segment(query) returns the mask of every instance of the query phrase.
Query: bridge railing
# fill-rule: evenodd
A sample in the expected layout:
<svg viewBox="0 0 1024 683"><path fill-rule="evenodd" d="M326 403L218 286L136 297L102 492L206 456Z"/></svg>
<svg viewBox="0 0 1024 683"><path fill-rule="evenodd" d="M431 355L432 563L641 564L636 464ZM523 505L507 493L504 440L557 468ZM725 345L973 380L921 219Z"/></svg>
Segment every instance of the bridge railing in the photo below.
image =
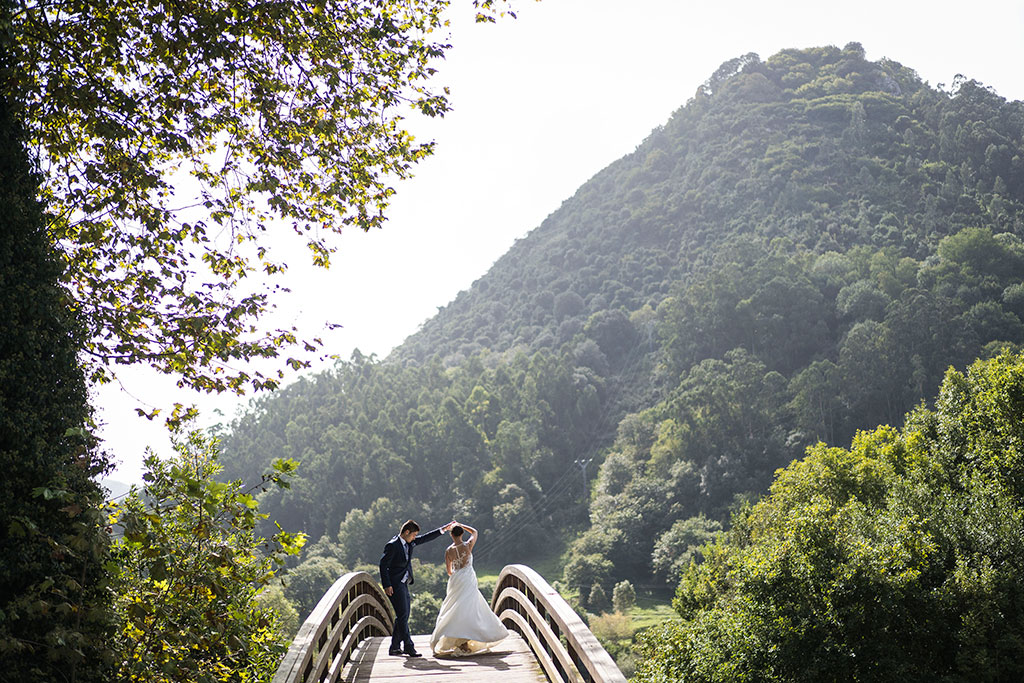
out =
<svg viewBox="0 0 1024 683"><path fill-rule="evenodd" d="M524 565L508 565L500 573L491 604L493 610L506 626L519 633L527 641L544 672L553 683L625 683L626 679L593 634L561 596L534 570ZM365 572L353 572L340 577L324 595L299 630L273 679L273 683L331 683L337 680L356 646L370 636L390 636L393 620L393 612L389 601L377 584L376 578Z"/></svg>
<svg viewBox="0 0 1024 683"><path fill-rule="evenodd" d="M506 626L520 633L529 644L542 668L552 682L592 683L625 683L626 679L610 656L590 630L566 602L536 571L525 565L508 565L500 572L492 600L492 608Z"/></svg>
<svg viewBox="0 0 1024 683"><path fill-rule="evenodd" d="M390 636L394 617L390 602L379 587L375 578L366 572L351 572L340 577L324 595L300 628L276 673L272 683L324 683L338 680L343 667L360 641L371 636Z"/></svg>

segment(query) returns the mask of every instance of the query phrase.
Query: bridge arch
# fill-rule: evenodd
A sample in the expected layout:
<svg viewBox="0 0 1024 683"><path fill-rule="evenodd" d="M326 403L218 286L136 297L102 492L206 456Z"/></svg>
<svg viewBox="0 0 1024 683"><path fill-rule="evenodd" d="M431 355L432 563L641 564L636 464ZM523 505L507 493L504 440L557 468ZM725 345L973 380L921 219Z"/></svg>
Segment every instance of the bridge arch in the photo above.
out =
<svg viewBox="0 0 1024 683"><path fill-rule="evenodd" d="M536 571L525 565L516 564L507 566L500 572L490 606L507 627L516 632L527 642L543 672L552 683L625 683L626 679L593 634L561 596ZM274 678L272 683L333 683L339 680L345 665L360 642L375 636L390 637L394 614L389 602L373 576L365 572L352 572L340 577L324 595L300 628Z"/></svg>
<svg viewBox="0 0 1024 683"><path fill-rule="evenodd" d="M394 614L389 601L374 578L368 572L351 572L340 577L323 596L302 625L276 672L273 683L308 683L314 681L321 683L337 681L345 664L358 643L371 636L391 636Z"/></svg>
<svg viewBox="0 0 1024 683"><path fill-rule="evenodd" d="M625 678L611 657L590 630L557 591L533 569L525 565L513 564L505 567L500 574L492 601L492 609L507 626L517 631L526 639L550 681L598 683L625 683Z"/></svg>

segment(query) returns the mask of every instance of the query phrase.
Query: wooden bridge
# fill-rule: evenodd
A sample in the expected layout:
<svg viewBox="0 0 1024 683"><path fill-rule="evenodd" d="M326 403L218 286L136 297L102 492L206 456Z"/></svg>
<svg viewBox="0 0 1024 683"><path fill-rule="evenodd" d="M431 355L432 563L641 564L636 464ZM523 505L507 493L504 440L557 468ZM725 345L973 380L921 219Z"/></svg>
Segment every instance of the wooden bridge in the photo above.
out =
<svg viewBox="0 0 1024 683"><path fill-rule="evenodd" d="M273 683L318 683L380 681L404 683L422 679L438 683L461 681L487 681L571 683L625 683L625 678L609 655L562 597L534 570L524 565L508 565L500 573L490 606L513 634L488 654L456 659L430 657L429 635L413 636L418 650L425 655L421 658L394 657L387 654L393 620L392 607L373 576L363 571L343 575L326 593L303 624L279 668Z"/></svg>

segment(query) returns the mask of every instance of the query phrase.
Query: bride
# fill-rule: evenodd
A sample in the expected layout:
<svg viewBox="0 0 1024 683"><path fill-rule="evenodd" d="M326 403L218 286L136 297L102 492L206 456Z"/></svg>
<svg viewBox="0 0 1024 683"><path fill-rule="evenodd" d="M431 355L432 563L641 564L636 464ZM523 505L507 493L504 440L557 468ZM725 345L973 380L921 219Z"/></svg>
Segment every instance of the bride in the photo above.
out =
<svg viewBox="0 0 1024 683"><path fill-rule="evenodd" d="M436 656L461 656L485 652L509 635L508 631L492 611L479 590L477 578L473 567L472 550L479 537L477 530L466 524L457 524L449 530L454 543L445 550L445 562L449 578L446 596L441 606L429 644ZM468 530L468 538L463 537Z"/></svg>

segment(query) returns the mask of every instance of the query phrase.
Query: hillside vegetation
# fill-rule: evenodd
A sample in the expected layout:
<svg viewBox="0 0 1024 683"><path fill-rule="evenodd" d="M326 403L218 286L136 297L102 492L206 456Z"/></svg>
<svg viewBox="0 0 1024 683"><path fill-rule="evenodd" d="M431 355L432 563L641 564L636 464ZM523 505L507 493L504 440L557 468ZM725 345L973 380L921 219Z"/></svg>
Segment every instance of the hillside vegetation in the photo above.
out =
<svg viewBox="0 0 1024 683"><path fill-rule="evenodd" d="M1016 681L1024 677L1024 625L1020 604L1024 591L1024 483L1021 445L1024 434L1024 355L1006 355L973 364L966 373L949 370L934 411L919 409L910 414L902 431L887 426L858 434L849 450L818 444L804 458L780 472L767 497L737 514L728 535L706 549L706 562L688 567L673 603L682 619L651 629L641 639L637 681Z"/></svg>
<svg viewBox="0 0 1024 683"><path fill-rule="evenodd" d="M672 588L705 542L729 526L731 511L765 494L774 474L818 442L848 444L859 429L901 424L905 413L935 396L945 371L1024 343L1024 104L1005 100L976 81L959 78L948 88L930 87L909 68L888 60L868 61L858 43L845 46L783 51L764 61L751 54L724 63L685 105L627 156L601 171L385 360L360 355L261 400L223 431L225 476L251 477L277 456L302 462L290 491L267 493L261 508L287 528L304 529L315 541L293 574L326 577L339 567L375 560L399 520L412 516L427 524L464 516L485 531L478 559L483 562L528 561L568 542L563 583L585 605L595 583L607 594L625 578L642 588Z"/></svg>

